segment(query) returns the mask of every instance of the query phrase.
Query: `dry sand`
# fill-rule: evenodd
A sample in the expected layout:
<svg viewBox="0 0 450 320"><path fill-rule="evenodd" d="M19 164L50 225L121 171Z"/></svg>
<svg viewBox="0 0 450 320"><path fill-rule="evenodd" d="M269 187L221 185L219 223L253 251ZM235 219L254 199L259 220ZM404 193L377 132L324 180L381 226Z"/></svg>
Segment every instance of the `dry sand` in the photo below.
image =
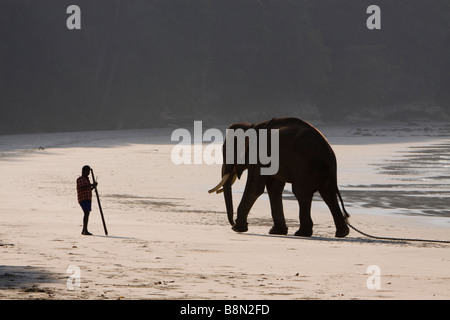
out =
<svg viewBox="0 0 450 320"><path fill-rule="evenodd" d="M298 203L290 200L288 191L284 203L289 229L289 236L268 236L271 222L268 198L264 194L256 203L249 216L249 233L234 233L227 224L223 196L206 193L220 180L220 165L173 165L170 156L174 143L170 142L171 129L0 136L0 222L0 299L450 299L450 244L371 240L353 231L344 239L336 239L331 215L319 197L313 202L314 237L307 239L292 236L298 227ZM340 127L323 130L335 150L338 160L338 179L353 225L373 235L450 240L449 188L450 184L449 125L429 125L429 129L410 125L398 131L397 127L368 129ZM82 212L76 200L75 182L84 164L90 164L98 175L99 189L109 234L104 236L98 209L94 202L89 226L93 236L81 236ZM245 175L234 189L236 207L245 184ZM380 269L380 278L366 272L373 265ZM79 270L79 288L73 279L77 274L72 270ZM374 279L379 279L379 287L370 289L376 283Z"/></svg>

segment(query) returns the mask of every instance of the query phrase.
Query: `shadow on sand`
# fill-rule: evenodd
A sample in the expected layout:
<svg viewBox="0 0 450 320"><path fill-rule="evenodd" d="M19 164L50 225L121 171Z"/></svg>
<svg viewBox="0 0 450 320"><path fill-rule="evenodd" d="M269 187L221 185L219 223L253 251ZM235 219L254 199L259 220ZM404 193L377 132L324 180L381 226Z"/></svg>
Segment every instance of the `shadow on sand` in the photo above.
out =
<svg viewBox="0 0 450 320"><path fill-rule="evenodd" d="M444 248L448 248L449 244L448 244L447 240L419 240L419 239L410 241L406 239L404 240L400 238L397 240L391 240L377 239L362 237L355 237L335 238L318 236L306 237L302 237L291 235L274 235L268 234L246 233L238 233L240 234L249 236L268 237L274 237L297 240L310 241L334 242L347 243L372 244L398 245L402 246L415 247L427 247Z"/></svg>
<svg viewBox="0 0 450 320"><path fill-rule="evenodd" d="M52 283L59 282L61 277L57 275L42 268L35 267L31 266L22 266L4 265L0 265L0 289L13 289L22 288L26 292L37 292L37 290L45 290L37 288L39 284Z"/></svg>
<svg viewBox="0 0 450 320"><path fill-rule="evenodd" d="M268 234L246 233L238 233L240 234L250 236L269 237L273 237L289 239L307 241L319 241L330 242L353 243L359 243L364 244L368 243L377 244L402 244L400 245L411 244L407 241L389 240L382 240L367 238L355 237L337 238L333 238L318 236L306 237L302 237L291 235L274 235Z"/></svg>

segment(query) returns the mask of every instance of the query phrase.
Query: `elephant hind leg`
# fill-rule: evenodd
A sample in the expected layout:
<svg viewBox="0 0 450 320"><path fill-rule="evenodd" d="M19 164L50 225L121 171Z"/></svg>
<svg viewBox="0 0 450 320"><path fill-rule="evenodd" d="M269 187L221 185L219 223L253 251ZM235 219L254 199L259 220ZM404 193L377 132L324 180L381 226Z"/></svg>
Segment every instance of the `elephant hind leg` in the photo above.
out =
<svg viewBox="0 0 450 320"><path fill-rule="evenodd" d="M298 190L293 184L293 191L299 203L300 209L299 215L300 221L300 226L299 230L295 234L296 236L311 237L313 233L313 222L311 218L311 205L314 192L305 191L303 190Z"/></svg>
<svg viewBox="0 0 450 320"><path fill-rule="evenodd" d="M335 237L346 237L349 233L349 229L346 223L337 198L337 187L335 184L327 183L323 189L319 190L321 196L329 208L332 214L336 229Z"/></svg>
<svg viewBox="0 0 450 320"><path fill-rule="evenodd" d="M267 179L266 187L269 195L272 217L274 224L270 230L268 234L273 234L286 235L288 231L288 228L286 224L283 210L282 197L282 193L284 189L285 182L279 180L274 178Z"/></svg>

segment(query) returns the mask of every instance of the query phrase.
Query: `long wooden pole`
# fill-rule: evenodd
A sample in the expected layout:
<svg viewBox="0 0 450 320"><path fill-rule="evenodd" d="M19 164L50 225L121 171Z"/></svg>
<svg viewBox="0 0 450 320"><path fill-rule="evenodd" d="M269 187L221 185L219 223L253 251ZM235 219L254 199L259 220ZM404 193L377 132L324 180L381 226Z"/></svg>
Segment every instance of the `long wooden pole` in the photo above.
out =
<svg viewBox="0 0 450 320"><path fill-rule="evenodd" d="M103 225L104 229L105 235L108 235L108 233L104 217L103 212L101 205L99 196L98 191L96 186L94 187L100 212ZM94 185L96 184L94 173L92 168L91 167L91 172Z"/></svg>

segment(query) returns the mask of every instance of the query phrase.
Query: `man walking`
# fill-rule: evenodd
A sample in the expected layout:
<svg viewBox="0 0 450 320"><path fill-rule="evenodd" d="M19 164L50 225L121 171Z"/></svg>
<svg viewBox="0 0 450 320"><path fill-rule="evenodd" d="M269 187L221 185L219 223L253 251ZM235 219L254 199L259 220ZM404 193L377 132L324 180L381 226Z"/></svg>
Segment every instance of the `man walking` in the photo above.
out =
<svg viewBox="0 0 450 320"><path fill-rule="evenodd" d="M92 191L97 185L97 183L91 184L89 179L89 175L91 171L91 169L88 165L84 165L82 169L82 174L77 180L77 189L78 201L84 213L83 224L82 235L92 235L87 229L89 217L91 211L92 197Z"/></svg>

